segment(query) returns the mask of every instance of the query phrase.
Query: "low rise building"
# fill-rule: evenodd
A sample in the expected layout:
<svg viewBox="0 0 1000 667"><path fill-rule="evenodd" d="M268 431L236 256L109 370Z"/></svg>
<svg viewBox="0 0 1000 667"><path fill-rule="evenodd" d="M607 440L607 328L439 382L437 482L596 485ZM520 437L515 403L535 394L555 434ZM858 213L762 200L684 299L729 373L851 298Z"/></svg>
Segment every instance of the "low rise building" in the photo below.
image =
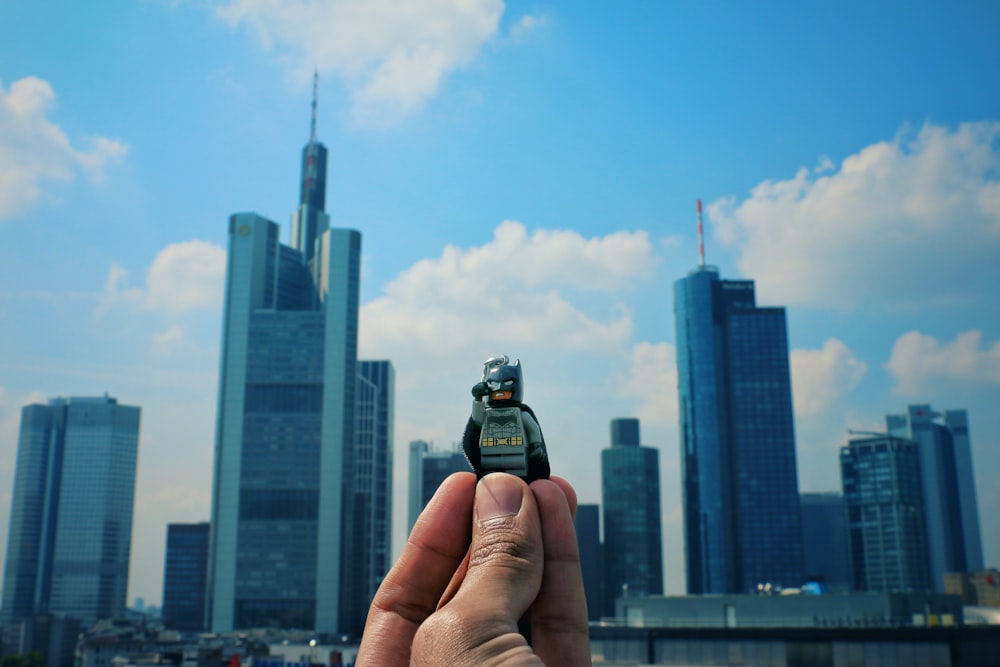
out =
<svg viewBox="0 0 1000 667"><path fill-rule="evenodd" d="M947 593L961 596L967 605L986 607L1000 607L1000 570L991 568L971 573L961 572L949 572L944 575L944 586Z"/></svg>
<svg viewBox="0 0 1000 667"><path fill-rule="evenodd" d="M931 593L894 593L886 592L840 593L816 595L798 592L794 594L750 595L656 596L624 597L616 600L616 623L631 627L744 628L841 627L957 626L963 623L963 606L960 596Z"/></svg>

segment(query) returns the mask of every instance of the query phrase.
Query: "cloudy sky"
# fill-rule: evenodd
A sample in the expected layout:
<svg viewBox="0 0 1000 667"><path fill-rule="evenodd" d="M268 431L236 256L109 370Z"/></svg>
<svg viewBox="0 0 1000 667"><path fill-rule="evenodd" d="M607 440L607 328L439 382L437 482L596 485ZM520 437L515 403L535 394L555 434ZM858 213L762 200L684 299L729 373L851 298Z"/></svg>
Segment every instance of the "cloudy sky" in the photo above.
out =
<svg viewBox="0 0 1000 667"><path fill-rule="evenodd" d="M787 306L796 413L800 488L809 492L839 489L838 451L850 429L876 429L910 403L969 410L987 563L1000 566L1000 174L999 6L995 2L839 3L462 1L142 0L129 3L0 3L0 543L5 544L21 405L58 396L109 394L143 409L130 595L159 604L166 523L208 520L227 217L252 210L287 226L297 201L300 149L308 139L312 71L320 71L318 135L330 150L327 208L336 224L363 232L361 355L392 360L396 369L396 553L403 540L407 442L422 438L445 450L460 436L483 359L503 352L523 359L527 393L545 432L555 471L574 483L584 503L600 500L599 458L612 417L639 416L644 444L660 449L667 592L683 592L672 284L697 264L695 200L705 200L707 257L725 277L756 279L759 304Z"/></svg>

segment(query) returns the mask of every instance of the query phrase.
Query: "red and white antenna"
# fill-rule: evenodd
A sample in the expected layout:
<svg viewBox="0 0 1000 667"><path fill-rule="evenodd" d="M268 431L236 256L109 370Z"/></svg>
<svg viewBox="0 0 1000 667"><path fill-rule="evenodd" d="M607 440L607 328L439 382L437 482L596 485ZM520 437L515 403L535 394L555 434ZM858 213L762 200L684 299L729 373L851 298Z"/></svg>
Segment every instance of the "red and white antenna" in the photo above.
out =
<svg viewBox="0 0 1000 667"><path fill-rule="evenodd" d="M705 267L705 254L704 249L703 228L702 203L701 199L697 199L697 226L698 234L699 256L699 267Z"/></svg>

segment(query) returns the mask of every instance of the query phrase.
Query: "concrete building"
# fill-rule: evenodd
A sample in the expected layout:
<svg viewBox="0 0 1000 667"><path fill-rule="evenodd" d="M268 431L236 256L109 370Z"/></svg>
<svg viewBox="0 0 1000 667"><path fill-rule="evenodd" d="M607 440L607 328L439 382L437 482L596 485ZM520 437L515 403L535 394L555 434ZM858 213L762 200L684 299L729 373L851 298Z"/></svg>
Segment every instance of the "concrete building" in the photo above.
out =
<svg viewBox="0 0 1000 667"><path fill-rule="evenodd" d="M591 647L594 664L645 665L744 667L956 667L995 667L1000 650L1000 626L986 627L893 628L888 627L815 628L645 628L601 626L591 628Z"/></svg>
<svg viewBox="0 0 1000 667"><path fill-rule="evenodd" d="M959 595L967 605L1000 608L1000 570L991 568L971 573L961 572L951 572L945 574L945 593Z"/></svg>
<svg viewBox="0 0 1000 667"><path fill-rule="evenodd" d="M86 624L105 618L124 616L126 607L140 419L140 408L120 405L116 399L106 396L95 398L55 398L46 405L26 405L22 410L4 575L2 621L6 625L44 614L77 619Z"/></svg>
<svg viewBox="0 0 1000 667"><path fill-rule="evenodd" d="M721 280L716 268L702 264L674 285L683 507L687 591L691 594L748 592L761 583L793 587L803 584L803 546L785 310L780 307L757 307L753 280Z"/></svg>
<svg viewBox="0 0 1000 667"><path fill-rule="evenodd" d="M740 627L865 627L950 626L961 625L963 620L962 601L958 596L932 593L897 593L879 592L812 595L789 589L777 594L755 595L651 596L621 598L616 603L616 619L628 626L643 627L735 628Z"/></svg>
<svg viewBox="0 0 1000 667"><path fill-rule="evenodd" d="M898 437L874 435L850 440L849 445L841 449L840 458L844 501L847 509L847 526L851 563L852 589L858 591L927 591L927 568L919 459L916 443Z"/></svg>

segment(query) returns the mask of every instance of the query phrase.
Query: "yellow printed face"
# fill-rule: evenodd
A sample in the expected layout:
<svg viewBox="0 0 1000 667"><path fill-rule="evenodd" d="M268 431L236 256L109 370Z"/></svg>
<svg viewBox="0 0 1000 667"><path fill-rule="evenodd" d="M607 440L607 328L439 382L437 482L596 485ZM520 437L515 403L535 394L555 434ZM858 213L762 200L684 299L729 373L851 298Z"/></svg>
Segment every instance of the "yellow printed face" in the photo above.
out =
<svg viewBox="0 0 1000 667"><path fill-rule="evenodd" d="M504 400L508 400L512 398L513 392L509 390L499 390L491 393L491 399L495 401Z"/></svg>

